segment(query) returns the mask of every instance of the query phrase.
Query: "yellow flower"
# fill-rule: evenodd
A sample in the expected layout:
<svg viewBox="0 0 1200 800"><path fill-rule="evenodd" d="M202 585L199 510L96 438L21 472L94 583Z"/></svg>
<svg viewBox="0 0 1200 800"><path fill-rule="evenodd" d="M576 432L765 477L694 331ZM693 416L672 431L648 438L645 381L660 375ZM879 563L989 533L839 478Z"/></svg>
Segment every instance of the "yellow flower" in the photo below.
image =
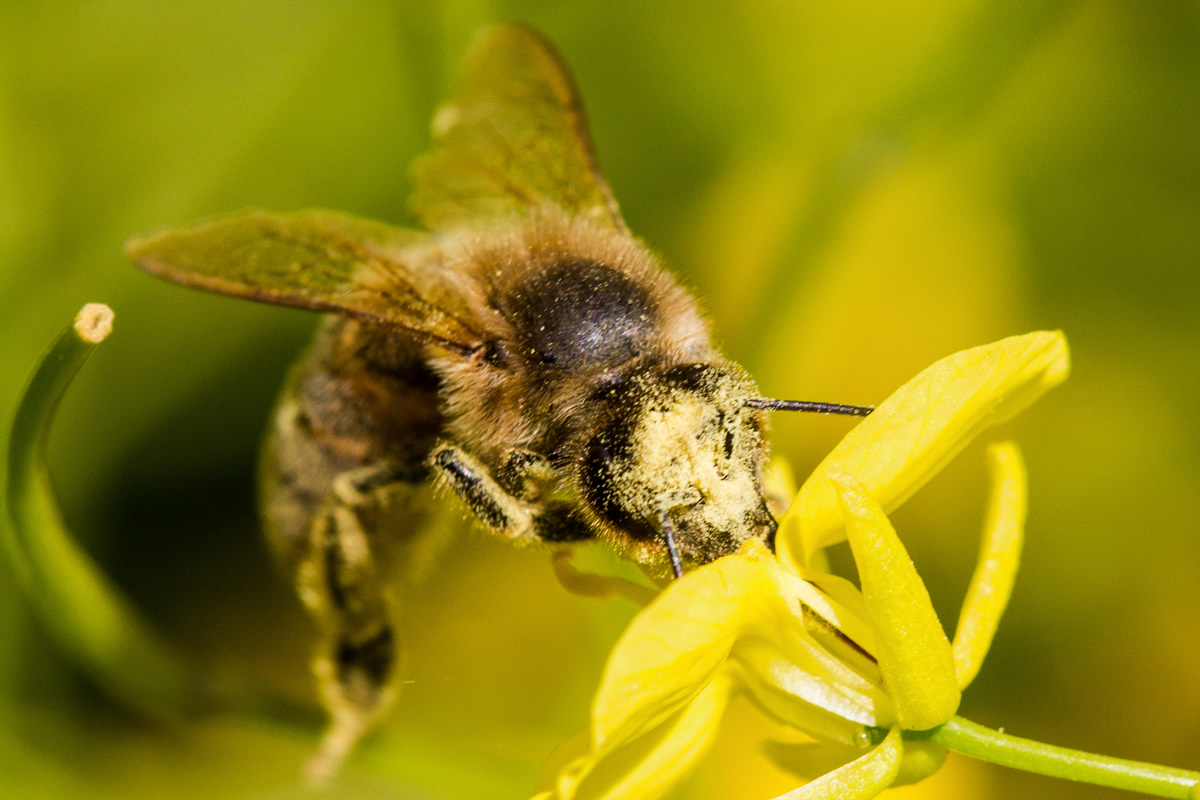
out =
<svg viewBox="0 0 1200 800"><path fill-rule="evenodd" d="M994 444L989 451L992 484L979 565L972 579L953 644L947 640L923 585L887 517L986 427L1008 419L1067 376L1067 344L1060 333L1039 332L964 351L939 361L898 390L839 444L805 482L781 522L775 556L758 542L674 581L633 620L611 655L593 702L590 727L560 748L545 765L536 800L653 800L670 791L708 750L730 697L741 692L770 716L811 737L818 747L771 747L775 759L797 774L812 775L816 764L841 764L783 798L868 798L895 784L921 780L940 766L945 750L904 732L937 728L955 715L961 691L977 673L1009 596L1019 557L1025 509L1025 475L1015 444ZM847 538L858 567L861 588L827 572L822 549Z"/></svg>

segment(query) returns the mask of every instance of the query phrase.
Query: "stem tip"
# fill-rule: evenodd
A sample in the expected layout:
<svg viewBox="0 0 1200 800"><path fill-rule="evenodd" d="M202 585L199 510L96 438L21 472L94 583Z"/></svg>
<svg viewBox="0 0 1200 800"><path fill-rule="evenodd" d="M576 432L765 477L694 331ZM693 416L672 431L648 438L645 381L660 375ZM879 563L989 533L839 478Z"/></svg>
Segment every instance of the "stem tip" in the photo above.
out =
<svg viewBox="0 0 1200 800"><path fill-rule="evenodd" d="M99 303L89 303L84 306L75 317L74 328L77 334L82 340L94 344L102 342L112 331L114 312L107 305Z"/></svg>

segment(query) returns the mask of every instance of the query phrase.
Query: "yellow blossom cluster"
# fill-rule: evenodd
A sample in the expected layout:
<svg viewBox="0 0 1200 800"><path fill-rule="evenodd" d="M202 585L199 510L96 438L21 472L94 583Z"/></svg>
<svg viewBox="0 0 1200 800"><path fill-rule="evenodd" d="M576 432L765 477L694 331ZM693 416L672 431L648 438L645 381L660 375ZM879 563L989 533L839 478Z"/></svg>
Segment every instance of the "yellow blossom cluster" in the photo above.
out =
<svg viewBox="0 0 1200 800"><path fill-rule="evenodd" d="M954 717L962 691L978 672L1008 599L1018 566L1026 504L1025 471L1016 445L1005 441L989 448L992 483L979 564L972 579L952 644L942 629L924 585L887 517L986 428L1012 417L1066 377L1070 365L1065 338L1058 332L1035 332L957 353L932 365L889 397L830 453L799 490L780 524L775 555L755 541L738 553L697 569L669 585L635 618L613 651L593 701L590 726L560 748L545 765L536 800L653 800L669 792L708 751L730 698L741 693L771 717L812 738L812 748L772 748L785 767L810 781L776 800L871 798L889 786L920 780L939 768L946 750L920 736L904 735L937 728ZM829 573L823 549L847 539L858 569L860 586Z"/></svg>

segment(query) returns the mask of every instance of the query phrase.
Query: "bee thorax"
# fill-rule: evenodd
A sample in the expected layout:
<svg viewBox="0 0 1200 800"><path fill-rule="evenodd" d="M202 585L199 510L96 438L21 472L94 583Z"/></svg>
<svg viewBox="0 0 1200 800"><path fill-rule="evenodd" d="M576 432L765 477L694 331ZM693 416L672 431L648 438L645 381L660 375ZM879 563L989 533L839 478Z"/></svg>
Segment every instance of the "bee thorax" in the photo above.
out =
<svg viewBox="0 0 1200 800"><path fill-rule="evenodd" d="M564 260L545 270L530 273L504 297L507 315L514 323L514 336L523 355L536 366L554 370L581 370L602 369L622 364L642 353L651 345L657 333L659 310L646 289L615 268L588 259L575 258Z"/></svg>

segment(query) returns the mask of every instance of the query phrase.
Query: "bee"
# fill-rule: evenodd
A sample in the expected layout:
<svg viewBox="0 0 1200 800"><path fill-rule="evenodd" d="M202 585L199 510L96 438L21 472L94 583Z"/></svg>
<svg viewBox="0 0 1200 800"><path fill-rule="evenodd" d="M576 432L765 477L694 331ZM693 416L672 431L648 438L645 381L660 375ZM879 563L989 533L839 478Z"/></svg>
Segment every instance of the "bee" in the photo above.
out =
<svg viewBox="0 0 1200 800"><path fill-rule="evenodd" d="M764 412L776 408L863 416L870 408L763 399L744 370L718 352L695 302L647 247L630 233L597 166L578 95L561 59L539 34L515 24L485 29L471 50L459 89L433 117L433 149L414 162L411 207L426 230L409 230L320 209L295 213L245 212L130 241L127 255L148 272L185 286L327 314L306 356L293 371L278 403L262 460L260 498L268 540L321 633L313 665L331 722L311 771L326 776L395 699L399 554L419 529L430 485L447 485L485 529L519 544L603 540L653 576L669 577L736 551L749 538L772 544L777 525L763 496Z"/></svg>

